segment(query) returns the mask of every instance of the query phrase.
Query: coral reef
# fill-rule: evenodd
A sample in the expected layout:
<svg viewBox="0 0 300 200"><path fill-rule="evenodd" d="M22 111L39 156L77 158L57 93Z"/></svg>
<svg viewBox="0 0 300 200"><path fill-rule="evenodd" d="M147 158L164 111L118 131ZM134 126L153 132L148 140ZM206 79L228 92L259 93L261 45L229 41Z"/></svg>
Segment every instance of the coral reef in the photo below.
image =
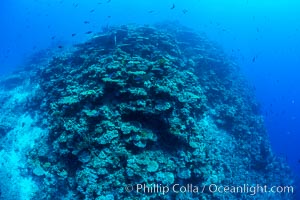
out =
<svg viewBox="0 0 300 200"><path fill-rule="evenodd" d="M184 186L191 184L200 187L212 184L227 185L259 184L264 185L292 185L292 179L288 167L272 154L263 122L250 89L240 74L238 66L227 58L221 50L205 38L184 27L170 24L161 24L156 26L129 26L111 27L107 32L96 35L88 41L76 46L71 52L55 55L48 63L35 68L39 89L27 104L28 109L39 112L39 125L48 131L47 137L39 141L28 155L28 163L32 175L39 184L39 191L36 195L35 199L128 199L249 199L253 197L248 193L213 193L207 190L196 192L167 193L155 192L137 192L137 184L170 186L176 184ZM292 194L283 194L257 193L255 199L292 199ZM126 184L134 187L132 192L126 192ZM10 127L3 123L0 128L7 131ZM12 78L8 87L12 87L17 80Z"/></svg>

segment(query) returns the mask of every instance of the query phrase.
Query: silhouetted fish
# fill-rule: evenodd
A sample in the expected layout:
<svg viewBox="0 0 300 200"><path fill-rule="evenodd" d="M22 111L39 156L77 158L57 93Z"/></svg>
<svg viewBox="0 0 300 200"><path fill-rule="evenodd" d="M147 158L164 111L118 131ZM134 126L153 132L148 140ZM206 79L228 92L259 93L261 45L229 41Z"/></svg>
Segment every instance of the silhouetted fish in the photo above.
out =
<svg viewBox="0 0 300 200"><path fill-rule="evenodd" d="M74 8L78 7L78 3L73 3L73 7L76 7Z"/></svg>
<svg viewBox="0 0 300 200"><path fill-rule="evenodd" d="M183 14L185 14L189 11L186 9L184 9L182 10Z"/></svg>
<svg viewBox="0 0 300 200"><path fill-rule="evenodd" d="M265 116L268 117L268 111L265 111Z"/></svg>
<svg viewBox="0 0 300 200"><path fill-rule="evenodd" d="M111 0L108 0L107 3L111 2Z"/></svg>
<svg viewBox="0 0 300 200"><path fill-rule="evenodd" d="M61 45L59 45L58 48L61 49L64 47Z"/></svg>
<svg viewBox="0 0 300 200"><path fill-rule="evenodd" d="M72 37L76 36L76 33L74 33L73 32Z"/></svg>
<svg viewBox="0 0 300 200"><path fill-rule="evenodd" d="M85 34L91 34L92 32L93 31L89 31L85 32Z"/></svg>
<svg viewBox="0 0 300 200"><path fill-rule="evenodd" d="M52 40L55 39L56 36L52 36L51 38Z"/></svg>
<svg viewBox="0 0 300 200"><path fill-rule="evenodd" d="M93 13L95 10L95 9L93 9L89 11L91 12L89 13Z"/></svg>
<svg viewBox="0 0 300 200"><path fill-rule="evenodd" d="M173 2L171 9L170 7L171 10L175 8L175 4Z"/></svg>
<svg viewBox="0 0 300 200"><path fill-rule="evenodd" d="M253 64L256 60L256 56L255 55L252 59Z"/></svg>
<svg viewBox="0 0 300 200"><path fill-rule="evenodd" d="M84 24L89 24L91 22L88 21L84 21Z"/></svg>

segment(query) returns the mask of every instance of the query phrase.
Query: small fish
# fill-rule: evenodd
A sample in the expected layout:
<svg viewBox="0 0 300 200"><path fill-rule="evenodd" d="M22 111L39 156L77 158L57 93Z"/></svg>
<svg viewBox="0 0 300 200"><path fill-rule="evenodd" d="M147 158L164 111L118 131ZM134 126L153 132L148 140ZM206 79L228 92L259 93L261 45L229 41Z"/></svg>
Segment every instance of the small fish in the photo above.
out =
<svg viewBox="0 0 300 200"><path fill-rule="evenodd" d="M51 39L52 40L56 38L56 36L52 36Z"/></svg>
<svg viewBox="0 0 300 200"><path fill-rule="evenodd" d="M90 24L90 21L84 21L84 24Z"/></svg>
<svg viewBox="0 0 300 200"><path fill-rule="evenodd" d="M148 13L153 13L154 11L155 10L152 10L148 11Z"/></svg>
<svg viewBox="0 0 300 200"><path fill-rule="evenodd" d="M95 10L95 9L93 9L89 11L91 12L89 13L93 13Z"/></svg>
<svg viewBox="0 0 300 200"><path fill-rule="evenodd" d="M135 76L134 81L140 82L143 81L143 78L141 77L136 77Z"/></svg>
<svg viewBox="0 0 300 200"><path fill-rule="evenodd" d="M61 49L64 47L61 45L59 45L58 48Z"/></svg>
<svg viewBox="0 0 300 200"><path fill-rule="evenodd" d="M256 31L259 32L259 28L257 26Z"/></svg>
<svg viewBox="0 0 300 200"><path fill-rule="evenodd" d="M256 60L256 56L255 55L252 59L253 64Z"/></svg>
<svg viewBox="0 0 300 200"><path fill-rule="evenodd" d="M110 14L108 17L107 15L107 18L111 18Z"/></svg>
<svg viewBox="0 0 300 200"><path fill-rule="evenodd" d="M107 3L111 2L111 0L108 0Z"/></svg>
<svg viewBox="0 0 300 200"><path fill-rule="evenodd" d="M109 79L110 78L113 78L116 74L116 72L112 72L114 73L108 74Z"/></svg>
<svg viewBox="0 0 300 200"><path fill-rule="evenodd" d="M175 4L173 3L171 8L169 9L173 10L175 8Z"/></svg>
<svg viewBox="0 0 300 200"><path fill-rule="evenodd" d="M72 33L71 37L72 35L72 37L76 36L76 33Z"/></svg>
<svg viewBox="0 0 300 200"><path fill-rule="evenodd" d="M73 7L76 8L77 8L79 4L77 3L73 3Z"/></svg>
<svg viewBox="0 0 300 200"><path fill-rule="evenodd" d="M186 9L184 9L182 10L183 14L185 14L189 11Z"/></svg>
<svg viewBox="0 0 300 200"><path fill-rule="evenodd" d="M93 31L89 31L85 32L85 34L91 34L92 32Z"/></svg>

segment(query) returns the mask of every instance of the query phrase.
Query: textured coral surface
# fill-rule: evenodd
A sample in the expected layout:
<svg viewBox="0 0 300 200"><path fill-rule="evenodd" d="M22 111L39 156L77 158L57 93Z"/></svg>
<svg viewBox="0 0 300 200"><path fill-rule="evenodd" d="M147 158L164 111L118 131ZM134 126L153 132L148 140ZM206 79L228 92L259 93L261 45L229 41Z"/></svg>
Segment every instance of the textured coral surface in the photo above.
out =
<svg viewBox="0 0 300 200"><path fill-rule="evenodd" d="M38 125L47 132L46 136L38 140L27 155L28 173L32 175L38 186L35 199L178 199L253 199L249 193L213 193L206 188L202 191L195 192L137 192L137 184L145 184L150 188L156 186L171 186L178 184L185 187L202 188L211 184L235 186L244 184L253 185L292 185L292 180L287 166L272 154L261 116L250 89L241 75L236 64L228 59L220 49L205 38L186 28L169 24L163 24L156 26L127 26L113 27L68 51L54 54L50 61L28 69L35 72L31 78L38 86L25 104L25 110L31 113L38 113ZM255 199L293 199L291 194L283 194L257 193ZM13 128L9 117L1 121L0 135ZM7 82L7 87L14 87L14 78ZM133 187L133 192L126 192L126 184Z"/></svg>

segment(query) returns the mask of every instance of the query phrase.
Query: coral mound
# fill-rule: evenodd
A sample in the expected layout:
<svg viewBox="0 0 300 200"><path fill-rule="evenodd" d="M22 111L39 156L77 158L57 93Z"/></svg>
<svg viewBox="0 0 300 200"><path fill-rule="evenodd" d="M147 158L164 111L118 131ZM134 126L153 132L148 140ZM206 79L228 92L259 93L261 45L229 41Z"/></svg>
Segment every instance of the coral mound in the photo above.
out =
<svg viewBox="0 0 300 200"><path fill-rule="evenodd" d="M154 26L128 26L112 27L108 31L96 35L88 41L75 47L72 51L55 55L47 65L40 66L36 69L36 76L39 83L39 91L28 105L33 110L40 112L40 125L48 129L48 136L40 140L28 156L32 174L39 183L40 189L36 199L172 199L247 199L253 197L248 193L218 193L199 189L211 184L235 186L244 184L277 185L290 185L291 180L288 168L272 154L264 128L263 122L249 88L241 76L237 65L228 60L222 51L205 38L186 28L169 24ZM176 183L187 188L186 192L170 191L164 194L160 191L155 192L147 190L167 186L171 189ZM256 199L292 199L286 194L258 193ZM138 186L144 185L148 187L144 190L138 190ZM130 185L132 192L126 191L126 185ZM193 191L187 191L190 186Z"/></svg>

